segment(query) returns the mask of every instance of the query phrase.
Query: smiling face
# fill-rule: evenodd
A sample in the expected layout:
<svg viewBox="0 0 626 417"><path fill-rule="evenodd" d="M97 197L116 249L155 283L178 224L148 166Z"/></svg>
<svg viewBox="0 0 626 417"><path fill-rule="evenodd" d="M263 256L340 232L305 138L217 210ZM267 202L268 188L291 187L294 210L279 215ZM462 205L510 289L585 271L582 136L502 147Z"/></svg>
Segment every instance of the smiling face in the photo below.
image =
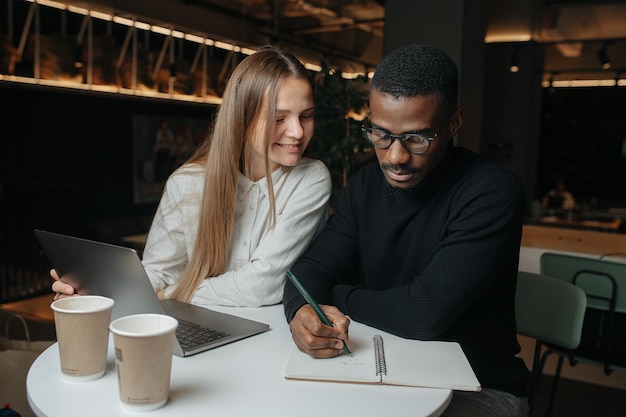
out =
<svg viewBox="0 0 626 417"><path fill-rule="evenodd" d="M370 94L370 121L372 126L383 130L391 134L400 135L404 133L419 131L429 136L439 133L431 142L428 151L422 154L414 154L407 151L397 138L388 149L375 148L380 167L388 183L395 188L412 188L416 186L440 164L444 157L450 140L456 133L462 124L462 112L458 109L450 116L442 111L441 99L435 95L396 98L392 96L373 89Z"/></svg>
<svg viewBox="0 0 626 417"><path fill-rule="evenodd" d="M272 171L280 166L294 166L299 162L314 132L314 102L311 84L305 78L288 77L284 81L277 94L276 101L276 119L273 127L268 150L268 155ZM268 110L268 104L264 103L259 113L258 124L255 130L256 134L251 143L254 153L253 165L254 181L265 176L264 164L266 152L266 145L262 136L264 120L263 116Z"/></svg>

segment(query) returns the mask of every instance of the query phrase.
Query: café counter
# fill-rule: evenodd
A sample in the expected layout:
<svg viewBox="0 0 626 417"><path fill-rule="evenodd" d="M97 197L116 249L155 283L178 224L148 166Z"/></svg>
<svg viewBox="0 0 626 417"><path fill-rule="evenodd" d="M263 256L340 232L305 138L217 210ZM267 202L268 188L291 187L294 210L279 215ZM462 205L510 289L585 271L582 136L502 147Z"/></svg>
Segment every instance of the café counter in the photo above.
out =
<svg viewBox="0 0 626 417"><path fill-rule="evenodd" d="M563 227L556 227L528 224L523 227L520 255L519 270L527 272L539 273L539 258L545 252L553 252L598 258L603 258L618 261L626 262L626 234L618 233L610 233L592 230L575 229Z"/></svg>

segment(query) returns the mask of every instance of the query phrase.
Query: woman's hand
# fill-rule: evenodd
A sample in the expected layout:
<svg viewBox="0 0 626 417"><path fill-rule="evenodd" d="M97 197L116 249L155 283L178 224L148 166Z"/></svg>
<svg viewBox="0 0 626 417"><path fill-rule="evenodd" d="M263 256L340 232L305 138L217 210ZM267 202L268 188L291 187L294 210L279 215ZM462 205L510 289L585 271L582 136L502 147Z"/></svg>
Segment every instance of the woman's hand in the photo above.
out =
<svg viewBox="0 0 626 417"><path fill-rule="evenodd" d="M75 289L72 286L61 281L55 269L51 269L50 274L54 281L52 285L52 290L56 293L54 299L55 300L66 297L79 295L75 293Z"/></svg>

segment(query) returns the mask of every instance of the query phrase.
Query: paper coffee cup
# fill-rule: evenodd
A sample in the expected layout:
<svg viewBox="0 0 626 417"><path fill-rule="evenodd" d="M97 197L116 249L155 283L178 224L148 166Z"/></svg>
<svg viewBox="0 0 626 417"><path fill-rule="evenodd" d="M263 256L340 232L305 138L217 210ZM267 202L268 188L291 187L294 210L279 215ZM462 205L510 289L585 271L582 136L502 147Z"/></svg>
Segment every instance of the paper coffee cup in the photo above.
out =
<svg viewBox="0 0 626 417"><path fill-rule="evenodd" d="M51 304L54 314L56 333L60 357L61 370L65 379L74 382L82 382L95 380L103 376L106 370L109 328L114 300L109 298L100 296L87 295L63 298L55 301Z"/></svg>
<svg viewBox="0 0 626 417"><path fill-rule="evenodd" d="M169 316L158 314L138 314L119 318L110 323L110 329L113 334L120 399L124 407L133 411L148 411L157 409L166 404L170 388L171 369L175 331L178 325L177 320Z"/></svg>

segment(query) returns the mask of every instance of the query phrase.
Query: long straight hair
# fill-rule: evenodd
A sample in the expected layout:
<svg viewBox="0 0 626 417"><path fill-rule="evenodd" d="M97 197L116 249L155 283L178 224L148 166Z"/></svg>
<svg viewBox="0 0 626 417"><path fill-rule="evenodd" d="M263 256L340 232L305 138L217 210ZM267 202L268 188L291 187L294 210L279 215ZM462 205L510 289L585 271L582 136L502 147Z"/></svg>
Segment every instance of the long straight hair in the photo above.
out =
<svg viewBox="0 0 626 417"><path fill-rule="evenodd" d="M245 58L235 69L229 79L210 135L190 158L190 163L203 164L205 168L205 179L202 202L194 248L186 268L171 298L186 302L190 301L195 291L205 278L219 275L225 272L235 221L235 209L239 172L252 180L253 150L249 140L262 133L265 146L265 173L270 199L271 225L275 223L276 216L269 150L276 117L276 97L285 79L289 77L303 78L309 81L313 93L314 81L304 66L295 56L270 45Z"/></svg>

